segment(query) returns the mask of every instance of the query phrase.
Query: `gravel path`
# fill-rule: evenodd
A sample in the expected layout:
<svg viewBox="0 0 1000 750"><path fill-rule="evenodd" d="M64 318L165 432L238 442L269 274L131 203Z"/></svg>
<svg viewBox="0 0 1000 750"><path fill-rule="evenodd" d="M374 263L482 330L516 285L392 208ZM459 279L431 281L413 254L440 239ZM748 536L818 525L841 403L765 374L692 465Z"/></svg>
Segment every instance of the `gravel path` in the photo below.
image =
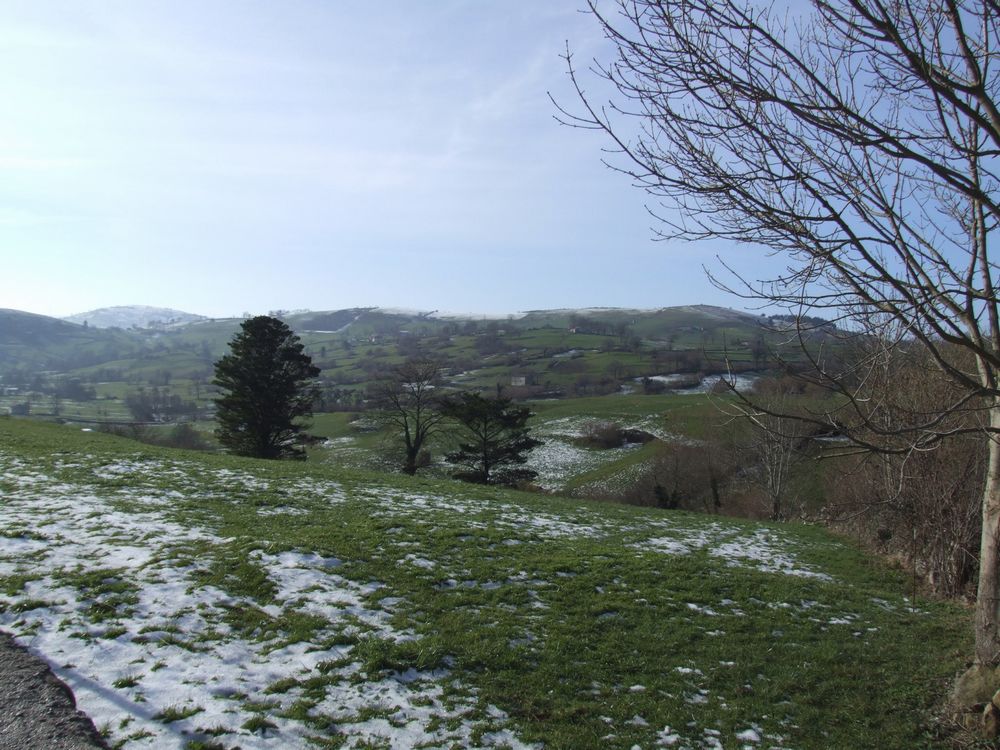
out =
<svg viewBox="0 0 1000 750"><path fill-rule="evenodd" d="M31 655L28 651L17 645L9 635L0 630L0 750L107 750L107 746L97 732L90 718L76 709L73 695L69 688L54 675L44 661Z"/></svg>

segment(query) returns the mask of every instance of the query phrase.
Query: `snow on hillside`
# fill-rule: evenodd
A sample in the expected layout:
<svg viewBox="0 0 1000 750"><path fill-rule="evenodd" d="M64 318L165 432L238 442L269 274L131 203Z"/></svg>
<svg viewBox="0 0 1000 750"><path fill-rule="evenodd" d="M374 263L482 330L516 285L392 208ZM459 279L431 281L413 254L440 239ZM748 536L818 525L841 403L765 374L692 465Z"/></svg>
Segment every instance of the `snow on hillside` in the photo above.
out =
<svg viewBox="0 0 1000 750"><path fill-rule="evenodd" d="M206 319L202 316L173 309L138 305L101 308L65 317L63 320L74 323L87 325L99 328L161 328L185 324Z"/></svg>
<svg viewBox="0 0 1000 750"><path fill-rule="evenodd" d="M443 310L419 310L414 308L392 307L376 307L375 311L387 315L395 315L407 317L446 320L478 320L482 321L489 320L514 320L523 318L526 313L470 312L462 312Z"/></svg>
<svg viewBox="0 0 1000 750"><path fill-rule="evenodd" d="M23 586L0 586L0 626L47 660L116 748L185 748L192 738L245 748L313 748L318 726L329 727L344 747L538 747L519 739L514 721L501 709L486 702L447 656L436 667L398 670L366 667L381 649L419 647L421 640L403 597L394 595L391 581L353 573L354 563L335 550L275 548L245 536L226 537L197 508L220 501L247 526L307 524L308 508L363 508L363 517L383 528L376 556L388 562L383 575L420 576L442 596L468 590L523 603L524 636L510 643L542 645L547 634L537 615L556 605L546 600L573 572L541 573L519 558L479 579L472 571L463 544L479 559L487 550L476 540L488 530L499 549L532 549L549 542L571 545L603 538L623 540L620 548L667 560L708 554L726 567L824 585L832 576L798 559L796 542L782 531L713 520L692 526L682 518L593 513L586 508L530 508L474 489L451 494L367 483L349 488L337 481L304 475L280 478L180 459L59 453L43 468L8 450L0 451L4 514L0 515L0 581L23 581ZM841 628L858 639L877 630L861 616L836 604L806 600L774 603L743 597L706 602L680 599L674 604L708 640L724 635L720 622L748 617L750 608L783 607L820 631ZM721 733L708 725L654 726L638 713L617 731L649 731L648 748L724 746L709 743ZM785 747L783 710L774 715L741 716L733 747ZM689 688L682 698L689 705L726 707L725 699L699 682L713 671L732 669L736 662L720 662L689 660L675 670ZM274 590L269 603L231 583L239 553L260 576L259 588ZM447 552L427 546L419 529L435 529L446 519L460 529ZM601 617L613 617L624 600L613 598L608 611L595 604ZM620 689L640 697L646 686L629 682ZM595 598L612 594L598 586Z"/></svg>
<svg viewBox="0 0 1000 750"><path fill-rule="evenodd" d="M4 480L22 488L6 495L5 512L0 524L0 576L46 570L50 573L28 583L0 617L0 624L45 659L75 693L79 707L91 716L98 728L128 748L182 748L206 726L216 735L237 735L242 748L307 748L310 732L303 722L275 715L294 704L297 693L269 694L267 689L281 681L321 671L325 676L352 651L351 642L318 648L311 643L252 638L238 627L241 614L256 610L256 602L199 582L202 570L190 551L202 545L221 545L227 541L196 525L180 526L162 513L175 500L171 492L157 488L157 477L188 477L190 468L164 462L121 462L92 469L96 480L128 480L148 510L139 513L117 511L113 499L96 494L94 486L68 484L36 472L17 459L3 456ZM345 720L376 706L384 707L392 719L374 718L345 725L345 732L369 742L387 740L395 747L459 745L473 748L472 733L479 723L461 720L475 705L474 691L458 696L450 684L448 671L410 671L385 679L357 680L360 664L349 660L335 671L344 680L331 686L315 711ZM252 556L277 586L279 604L262 608L269 616L317 616L329 621L321 641L339 635L405 641L414 639L413 632L391 626L392 601L367 606L364 601L382 585L375 581L360 585L336 574L342 561L305 552L256 553ZM237 491L267 486L254 476L221 470L211 478ZM334 504L343 498L337 485L305 483L289 488L298 495L319 495ZM112 589L91 599L56 575L71 571L70 580L79 580L82 571L92 574L92 586ZM528 747L503 730L484 734L480 746ZM109 627L101 613L127 597L129 613ZM266 730L257 735L246 731L261 713L254 702L270 705ZM41 528L44 533L11 538L10 529ZM504 713L489 707L490 723L504 722ZM204 485L195 479L183 489L197 495Z"/></svg>

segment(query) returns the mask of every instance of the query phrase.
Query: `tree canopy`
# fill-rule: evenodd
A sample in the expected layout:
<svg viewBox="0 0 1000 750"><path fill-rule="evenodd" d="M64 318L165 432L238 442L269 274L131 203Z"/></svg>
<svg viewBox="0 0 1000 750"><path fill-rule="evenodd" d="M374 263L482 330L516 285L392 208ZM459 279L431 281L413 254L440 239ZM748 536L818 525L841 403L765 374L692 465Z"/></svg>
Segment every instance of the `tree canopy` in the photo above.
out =
<svg viewBox="0 0 1000 750"><path fill-rule="evenodd" d="M389 375L379 380L374 389L376 402L386 420L398 430L403 441L404 451L403 472L414 476L420 465L420 459L429 438L437 431L444 416L438 408L440 399L437 388L441 370L437 363L424 360L412 360L395 367Z"/></svg>
<svg viewBox="0 0 1000 750"><path fill-rule="evenodd" d="M230 343L230 353L216 362L214 383L223 393L216 401L217 437L224 446L236 454L267 459L304 458L306 454L296 440L304 426L303 420L311 416L316 390L311 381L321 372L312 363L299 339L285 323L273 317L259 316L244 321L239 332Z"/></svg>
<svg viewBox="0 0 1000 750"><path fill-rule="evenodd" d="M777 279L736 279L728 284L736 292L770 306L785 306L797 321L819 309L879 345L846 366L816 358L816 371L837 395L835 412L816 414L816 421L846 428L858 445L899 455L932 449L955 434L974 432L990 444L984 485L976 623L976 662L989 667L1000 663L1000 318L992 244L1000 216L1000 85L996 58L1000 43L1000 9L994 0L815 0L806 15L740 0L691 0L681 3L622 0L607 4L591 0L589 8L615 49L612 58L591 68L610 98L601 100L567 51L567 63L583 109L561 109L567 123L601 131L613 145L608 161L654 197L662 236L731 239L781 252L789 265ZM894 419L865 387L891 355L916 345L922 347L933 366L956 386L937 407Z"/></svg>
<svg viewBox="0 0 1000 750"><path fill-rule="evenodd" d="M523 467L527 460L526 454L542 443L530 436L527 421L532 415L528 408L515 406L510 398L498 394L494 399L478 393L463 393L443 401L442 413L459 423L462 429L462 439L457 449L446 456L447 460L462 467L454 476L467 481L483 484L498 484L511 486L534 479L538 473Z"/></svg>

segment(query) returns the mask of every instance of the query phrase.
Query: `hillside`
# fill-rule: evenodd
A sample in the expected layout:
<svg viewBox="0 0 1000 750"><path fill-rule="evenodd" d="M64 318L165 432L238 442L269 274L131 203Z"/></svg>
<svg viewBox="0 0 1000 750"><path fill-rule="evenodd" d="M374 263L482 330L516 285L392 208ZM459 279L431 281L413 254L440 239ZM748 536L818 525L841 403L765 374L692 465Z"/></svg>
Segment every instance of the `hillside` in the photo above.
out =
<svg viewBox="0 0 1000 750"><path fill-rule="evenodd" d="M133 354L139 349L138 342L122 332L100 330L82 326L45 316L14 310L0 309L0 373L18 368L31 371L69 370L116 358L124 353Z"/></svg>
<svg viewBox="0 0 1000 750"><path fill-rule="evenodd" d="M965 613L948 605L907 600L902 578L869 562L850 546L813 527L765 525L319 467L170 452L64 427L0 418L0 625L50 661L114 745L126 748L486 747L605 748L908 748L927 745L926 712L943 680L957 672L968 630Z"/></svg>
<svg viewBox="0 0 1000 750"><path fill-rule="evenodd" d="M738 364L763 365L768 350L782 339L767 330L766 319L707 305L644 311L609 309L534 311L502 319L460 318L377 308L358 308L325 312L290 313L284 316L330 379L356 386L371 378L371 372L412 356L431 356L460 371L479 370L478 376L486 385L518 375L543 385L547 380L558 389L585 373L602 379L609 370L629 370L633 375L724 369L726 358ZM43 369L71 377L92 378L101 370L100 380L142 380L151 371L174 378L203 377L213 361L223 354L241 319L199 319L151 328L133 327L148 324L150 315L188 315L154 308L127 308L117 322L90 320L86 326L16 311L5 311L0 319L0 378L14 370L30 373ZM569 352L574 362L553 362L552 356ZM97 325L117 325L118 329L100 329Z"/></svg>
<svg viewBox="0 0 1000 750"><path fill-rule="evenodd" d="M203 319L205 317L169 308L155 307L140 305L130 305L101 308L65 317L64 321L101 328L160 328L175 327Z"/></svg>
<svg viewBox="0 0 1000 750"><path fill-rule="evenodd" d="M416 340L424 337L501 331L511 335L543 330L568 331L610 338L629 334L682 349L695 345L720 346L726 336L735 353L741 349L740 341L760 337L765 319L732 310L708 306L691 306L642 311L606 308L536 311L496 319L440 315L430 312L408 312L382 308L359 308L322 312L301 312L282 315L286 321L312 348L348 342L393 343L401 336ZM36 360L13 346L30 345L41 354L62 351L68 339L129 342L134 350L159 351L208 347L214 356L220 354L240 323L240 318L214 320L166 308L131 306L98 309L62 320L12 310L0 311L0 365L19 367L33 364ZM95 329L119 328L117 338L102 337ZM109 359L120 359L118 351L108 352Z"/></svg>

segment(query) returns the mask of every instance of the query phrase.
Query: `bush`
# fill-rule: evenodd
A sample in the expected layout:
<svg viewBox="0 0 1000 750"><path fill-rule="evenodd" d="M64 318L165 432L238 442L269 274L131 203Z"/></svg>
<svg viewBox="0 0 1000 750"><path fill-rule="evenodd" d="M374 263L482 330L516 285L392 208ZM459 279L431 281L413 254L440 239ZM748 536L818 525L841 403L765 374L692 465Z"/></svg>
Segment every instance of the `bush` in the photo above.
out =
<svg viewBox="0 0 1000 750"><path fill-rule="evenodd" d="M993 401L984 397L956 409L965 399L964 391L944 374L941 367L922 349L896 350L872 382L870 402L877 402L884 420L894 428L925 424L929 415L949 413L934 426L940 434L953 433L915 450L905 450L907 437L894 443L892 433L871 436L876 445L897 451L846 459L834 467L837 475L828 477L826 520L838 529L857 535L860 543L907 565L933 593L943 596L974 596L982 522L981 507L988 463L989 436L982 427ZM971 356L952 352L950 365L974 373L976 365Z"/></svg>
<svg viewBox="0 0 1000 750"><path fill-rule="evenodd" d="M579 442L584 445L602 449L618 448L624 444L625 440L621 426L609 421L593 421L585 424Z"/></svg>
<svg viewBox="0 0 1000 750"><path fill-rule="evenodd" d="M699 371L691 373L685 373L677 374L674 380L670 383L670 387L674 390L682 390L694 388L700 386L705 376L703 372Z"/></svg>
<svg viewBox="0 0 1000 750"><path fill-rule="evenodd" d="M99 431L151 445L190 450L212 450L214 446L206 437L189 423L177 424L167 431L161 428L155 428L140 424L125 423L117 424L104 423L98 426Z"/></svg>
<svg viewBox="0 0 1000 750"><path fill-rule="evenodd" d="M667 384L662 380L645 377L642 380L643 393L647 395L656 395L664 393L667 389Z"/></svg>
<svg viewBox="0 0 1000 750"><path fill-rule="evenodd" d="M625 444L646 444L656 439L656 436L643 430L634 428L626 428L621 430L621 434Z"/></svg>
<svg viewBox="0 0 1000 750"><path fill-rule="evenodd" d="M931 451L916 452L906 457L872 455L852 461L850 466L839 465L828 481L827 521L834 527L856 536L863 545L874 551L900 561L921 577L929 590L941 596L973 596L981 525L980 506L986 465L987 439L980 435L950 438Z"/></svg>
<svg viewBox="0 0 1000 750"><path fill-rule="evenodd" d="M732 445L714 437L705 442L691 443L682 442L658 444L655 456L625 483L613 490L588 491L585 487L579 494L634 505L712 513L726 512L731 515L743 515L742 508L736 502L739 493L735 482L738 469Z"/></svg>
<svg viewBox="0 0 1000 750"><path fill-rule="evenodd" d="M126 438L149 444L154 444L152 437L152 431L146 426L141 424L125 423L103 423L97 426L99 431L108 434Z"/></svg>
<svg viewBox="0 0 1000 750"><path fill-rule="evenodd" d="M190 450L208 450L212 448L210 441L200 432L189 423L183 423L175 426L165 435L160 436L160 444L165 446Z"/></svg>
<svg viewBox="0 0 1000 750"><path fill-rule="evenodd" d="M593 421L587 423L583 426L582 433L576 442L584 446L602 449L611 449L621 447L626 444L645 444L656 439L654 435L643 430L630 428L624 428L619 424L609 421Z"/></svg>

